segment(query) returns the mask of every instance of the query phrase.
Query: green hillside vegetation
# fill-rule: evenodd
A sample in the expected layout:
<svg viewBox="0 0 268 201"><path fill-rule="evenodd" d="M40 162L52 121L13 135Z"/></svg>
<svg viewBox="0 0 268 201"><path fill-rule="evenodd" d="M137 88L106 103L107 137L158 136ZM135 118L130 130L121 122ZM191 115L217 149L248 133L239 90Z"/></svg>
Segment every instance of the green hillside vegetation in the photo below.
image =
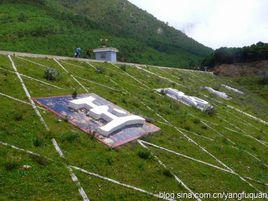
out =
<svg viewBox="0 0 268 201"><path fill-rule="evenodd" d="M63 120L59 120L55 115L41 108L37 108L51 130L47 132L29 102L7 56L0 56L0 103L1 107L0 118L0 200L82 200L78 192L77 186L72 181L66 165L72 165L73 170L90 200L132 200L160 200L156 197L99 177L96 174L113 179L119 182L133 186L155 194L162 192L188 192L189 188L192 192L257 192L257 189L267 193L268 173L268 147L268 126L227 106L232 106L268 122L268 101L233 81L233 79L202 72L190 71L179 69L165 69L149 66L140 69L126 65L120 67L109 63L101 63L59 60L69 73L65 72L55 61L51 59L12 57L19 73L23 74L22 78L29 92L32 97L41 97L56 96L76 93L95 93L125 109L132 113L143 116L162 129L161 131L146 137L141 140L175 151L171 153L146 144L148 150L137 142L133 142L114 150L102 144L94 138L74 127ZM155 92L156 88L172 87L184 92L207 100L216 108L215 113L208 115L192 107L187 106ZM216 97L204 90L200 90L200 86L210 86L227 93L231 96L233 100L226 100ZM61 159L51 143L52 138L56 139L66 158ZM241 96L224 88L220 84L227 84L243 91L245 95ZM60 74L53 81L45 75L47 67ZM30 13L29 6L26 6L29 15L39 16L43 14L34 10ZM36 156L14 148L14 146L40 154ZM188 186L188 190L174 178L173 174ZM79 167L96 175L89 175L73 166ZM30 165L31 169L23 170L22 165ZM165 164L165 169L159 162L156 157ZM72 76L79 80L81 84L76 83ZM35 79L27 78L25 74ZM244 182L240 177L246 178ZM174 152L180 153L175 156Z"/></svg>
<svg viewBox="0 0 268 201"><path fill-rule="evenodd" d="M211 49L204 46L164 23L159 21L151 15L139 9L125 0L115 0L111 1L97 0L69 1L43 0L34 1L32 0L0 0L0 49L5 50L21 51L39 53L74 56L74 48L79 46L82 48L84 57L92 57L92 54L86 55L87 51L100 46L100 39L105 38L109 39L108 45L118 48L120 52L118 56L121 61L152 64L156 65L180 67L191 67L198 66L204 57L211 53Z"/></svg>
<svg viewBox="0 0 268 201"><path fill-rule="evenodd" d="M246 63L249 62L264 60L268 60L268 44L266 43L259 42L259 43L251 45L252 46L246 46L242 48L220 48L216 50L210 55L206 57L202 63L202 67L203 66L213 67L222 64Z"/></svg>
<svg viewBox="0 0 268 201"><path fill-rule="evenodd" d="M242 85L248 89L268 100L268 68L267 64L268 56L268 44L266 43L259 42L250 46L246 46L242 48L220 48L210 55L204 59L201 66L210 68L215 74L220 74L222 75L234 77L234 80L240 85Z"/></svg>

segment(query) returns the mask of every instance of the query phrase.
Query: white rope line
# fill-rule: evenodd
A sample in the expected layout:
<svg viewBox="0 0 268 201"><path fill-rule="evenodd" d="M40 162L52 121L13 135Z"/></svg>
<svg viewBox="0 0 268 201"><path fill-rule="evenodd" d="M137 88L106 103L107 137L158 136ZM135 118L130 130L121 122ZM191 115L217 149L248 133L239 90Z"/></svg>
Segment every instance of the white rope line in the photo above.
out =
<svg viewBox="0 0 268 201"><path fill-rule="evenodd" d="M169 78L164 77L157 74L146 69L142 68L138 66L136 66L138 69L148 73L162 79L169 81L170 83L174 83L179 86L187 88L187 87L181 84L169 79Z"/></svg>
<svg viewBox="0 0 268 201"><path fill-rule="evenodd" d="M141 85L148 89L152 89L150 87L139 80L133 76L128 73L124 71L123 70L124 74L125 74L129 77L131 78L137 82ZM110 63L110 64L120 70L121 70L120 67L119 67L116 65L112 63Z"/></svg>
<svg viewBox="0 0 268 201"><path fill-rule="evenodd" d="M170 172L177 182L183 186L188 192L192 194L197 201L203 201L195 194L197 193L195 193L176 175L172 172L170 170ZM151 152L153 157L157 160L159 164L167 170L168 170L167 166L155 155L152 152L146 145L141 142L143 141L138 140L138 143L144 148L150 151Z"/></svg>
<svg viewBox="0 0 268 201"><path fill-rule="evenodd" d="M70 75L82 88L88 93L89 92L87 88L79 81L71 74Z"/></svg>
<svg viewBox="0 0 268 201"><path fill-rule="evenodd" d="M107 86L103 84L101 84L97 82L86 79L78 76L73 76L79 79L87 82L92 83L99 86L106 88L111 90L120 92L120 90L115 89L111 87Z"/></svg>
<svg viewBox="0 0 268 201"><path fill-rule="evenodd" d="M241 133L243 132L236 131L227 127L224 128L226 129L233 132L241 135L249 138L252 139L266 147L268 147L268 146L265 141L263 141L259 140L252 136L247 134Z"/></svg>
<svg viewBox="0 0 268 201"><path fill-rule="evenodd" d="M87 68L79 65L74 64L61 60L62 63L76 67L81 68L79 69L84 69L84 70Z"/></svg>
<svg viewBox="0 0 268 201"><path fill-rule="evenodd" d="M232 172L231 171L220 167L204 161L188 156L184 154L180 153L174 151L163 147L152 143L146 142L148 141L138 140L143 143L161 150L165 151L169 153L171 153L184 158L191 160L195 162L200 163L207 166L220 170L224 172L226 172L232 174L234 173Z"/></svg>
<svg viewBox="0 0 268 201"><path fill-rule="evenodd" d="M256 138L248 134L240 128L236 126L228 121L224 119L221 119L233 127L239 130L240 130L240 132L227 127L223 127L226 129L230 131L234 132L238 134L249 138L252 139L266 147L268 147L268 145L264 142L260 140L259 140Z"/></svg>
<svg viewBox="0 0 268 201"><path fill-rule="evenodd" d="M211 141L216 141L214 140L216 139L212 138L205 136L199 134L191 131L189 131L180 127L179 126L180 129L191 134L204 139ZM172 125L168 124L168 123L157 120L156 122L161 123L159 124L163 124L167 126L172 127Z"/></svg>
<svg viewBox="0 0 268 201"><path fill-rule="evenodd" d="M237 127L233 124L229 122L223 118L219 118L224 121L228 124L229 124L237 129L239 129L241 132L232 129L227 127L222 127L225 129L238 134L242 134L243 136L248 137L252 139L257 140L257 142L261 143L262 145L266 146L265 142L258 140L252 136L244 133L246 132L244 131L238 127ZM263 161L256 156L249 152L245 150L241 150L246 153L255 159L263 163L264 163L265 166L267 166ZM234 144L232 147L238 150L239 150L239 147L238 149L237 144Z"/></svg>
<svg viewBox="0 0 268 201"><path fill-rule="evenodd" d="M82 78L76 75L74 75L74 77L79 78L79 79L87 81L95 84L98 85L114 90L117 91L119 91L115 89L99 83L89 80L88 80L84 78ZM60 62L64 63L68 65L70 65L81 68L82 69L86 69L86 67L70 63L65 61L62 61ZM97 68L91 64L87 62L84 62L87 64L91 67L95 69L96 71L97 69ZM106 75L104 75L104 76L109 78L111 82L112 82L117 85L118 85L117 83L108 76Z"/></svg>
<svg viewBox="0 0 268 201"><path fill-rule="evenodd" d="M93 69L97 70L97 68L92 64L88 62L84 62L87 64L93 68Z"/></svg>
<svg viewBox="0 0 268 201"><path fill-rule="evenodd" d="M268 122L265 121L259 118L247 113L242 111L242 110L239 109L230 105L224 103L213 98L211 98L211 99L220 104L226 105L226 107L242 114L255 120L259 122L265 124L263 125L268 125ZM202 96L204 96L208 98L209 98L208 96L204 95Z"/></svg>
<svg viewBox="0 0 268 201"><path fill-rule="evenodd" d="M250 135L245 134L245 131L244 131L238 127L237 127L233 124L229 122L223 118L220 118L216 117L219 119L224 121L228 124L229 124L237 129L241 130L242 132L242 133L240 132L227 127L223 127L223 128L232 132L233 132L244 135L245 136L251 138ZM253 158L260 162L262 162L266 167L267 165L267 164L263 162L263 161L253 154L248 151L244 150L242 150L244 152L249 155ZM237 144L233 142L231 147L232 147L237 150L240 150L237 146ZM212 123L213 124L212 122L209 122L205 120L201 120L208 123ZM218 130L213 129L216 133L217 131ZM207 125L207 126L209 125L205 124L203 125ZM263 141L258 142L260 143ZM192 115L190 116L195 116L193 115ZM217 124L216 124L214 125L219 125ZM256 140L255 137L254 139ZM210 126L209 128L211 128ZM264 141L263 143L265 143ZM264 145L265 147L265 144Z"/></svg>
<svg viewBox="0 0 268 201"><path fill-rule="evenodd" d="M242 181L246 182L249 186L258 191L261 192L261 191L254 186L249 182L247 181L241 176L229 167L216 157L208 151L203 147L193 140L188 136L184 133L180 131L177 127L174 127L174 128L187 138L189 141L195 144L202 150L212 157L218 162L222 165L227 169L232 172L233 172L233 174L237 175Z"/></svg>
<svg viewBox="0 0 268 201"><path fill-rule="evenodd" d="M79 78L79 79L87 81L95 84L98 85L108 88L112 90L119 91L119 90L113 88L90 80L86 80L85 78L82 78L78 76L74 75L74 77ZM36 81L41 82L48 85L52 86L59 89L65 89L60 87L59 87L55 85L53 85L49 83L39 80L23 74L21 74L22 76L32 79ZM36 62L30 61L30 60L19 57L17 57L21 59L29 62L32 63L45 67L49 68L48 67L42 64ZM79 65L72 64L65 61L61 61L62 63L66 63L68 65L72 65L76 67L82 68L86 69L84 68L87 68ZM118 86L119 86L119 84L113 80L113 79L106 75L105 76L109 78L109 80ZM94 68L96 70L97 68L91 64L87 62L84 62ZM68 73L69 73L69 71L67 72L66 69L67 71L66 67L64 71ZM86 89L80 85L85 91Z"/></svg>
<svg viewBox="0 0 268 201"><path fill-rule="evenodd" d="M79 192L82 197L84 201L89 201L89 200L83 188L82 188L80 183L77 177L74 173L70 165L66 165L66 166L69 171L72 181L77 185ZM52 142L56 150L60 156L61 158L65 159L64 155L57 142L53 137Z"/></svg>
<svg viewBox="0 0 268 201"><path fill-rule="evenodd" d="M243 136L247 137L256 141L266 147L268 147L267 142L265 141L259 140L256 138L248 134L245 133L247 132L237 126L233 124L224 118L222 118L216 117L219 119L225 122L231 126L239 130L239 131L237 131L227 127L222 127L225 129L239 134ZM220 102L220 104L224 104L223 102L219 101L216 100L216 99L210 98L217 102ZM204 96L208 98L205 94ZM239 132L240 130L242 132Z"/></svg>
<svg viewBox="0 0 268 201"><path fill-rule="evenodd" d="M227 113L231 115L236 119L238 120L238 122L246 126L249 126L259 131L260 131L260 129L254 125L250 123L250 122L245 120L241 118L239 118L234 114L230 111L226 110Z"/></svg>
<svg viewBox="0 0 268 201"><path fill-rule="evenodd" d="M76 166L72 166L71 165L67 166L73 174L73 180L77 180L77 178L74 174L72 168L82 172L90 175L107 181L123 186L140 192L157 197L158 198L162 198L155 194L151 193L147 191L131 185L125 184L110 178L102 176L92 172L90 172L82 168ZM55 162L54 160L45 156L39 154L22 148L0 141L0 145L1 145L12 148L20 152L23 152L32 155L45 158L51 161ZM58 152L64 159L64 157L61 150L57 144L57 143L58 142L54 141L58 147ZM171 201L173 199L163 199L165 200L169 200Z"/></svg>
<svg viewBox="0 0 268 201"><path fill-rule="evenodd" d="M174 126L162 116L158 113L154 111L151 107L148 106L143 102L140 103L142 104L148 109L153 112L160 118L165 122L163 122L158 121L158 122L163 124L164 123L164 124L173 128ZM179 127L179 129L180 129L184 131L192 134L205 139L212 141L214 141L214 139L213 138L205 137L207 136L198 135L197 133L185 130L185 129Z"/></svg>
<svg viewBox="0 0 268 201"><path fill-rule="evenodd" d="M21 59L27 61L31 63L33 63L40 66L48 68L50 67L44 65L37 62L34 62L28 59L23 58L19 57L16 57ZM120 88L122 87L110 77L106 75L103 75L108 78L110 78L108 79L116 85L121 87ZM89 65L96 70L97 70L97 68L91 64L87 62L84 62ZM125 91L122 93L126 93L130 94L127 90L123 89ZM68 63L68 64L78 66L78 65ZM64 62L66 63L68 62L62 61L60 62ZM84 67L80 66L78 67L82 68ZM65 70L67 70L68 69L64 68L65 69L64 71L66 72ZM83 86L82 88L85 90L86 90ZM67 72L67 73L69 73L69 71ZM122 74L121 71L120 73ZM79 76L74 76L77 77ZM117 72L116 70L115 72Z"/></svg>
<svg viewBox="0 0 268 201"><path fill-rule="evenodd" d="M32 152L32 151L17 147L17 146L4 142L0 141L0 145L2 145L16 150L20 152L21 152L31 155L39 157L42 157L50 161L56 162L54 160L46 156L42 155L41 155L38 153ZM268 186L268 184L258 180L250 178L251 177L244 177L247 179L261 184L264 185ZM77 167L75 168L79 168L76 170L80 170L78 171L84 170L81 172L87 171L81 168ZM71 165L70 167L72 167ZM74 167L76 166L72 166ZM94 172L93 174L95 174Z"/></svg>
<svg viewBox="0 0 268 201"><path fill-rule="evenodd" d="M54 58L53 60L68 74L72 77L75 82L79 84L79 86L80 86L88 93L89 92L87 88L80 83L74 76L70 73L69 72L58 60Z"/></svg>
<svg viewBox="0 0 268 201"><path fill-rule="evenodd" d="M72 168L82 172L88 175L93 176L100 179L111 182L112 183L128 188L145 194L158 198L166 200L173 200L171 199L166 199L161 197L157 194L152 193L140 188L127 184L121 182L104 176L91 172L90 172L86 170L75 166L71 166Z"/></svg>
<svg viewBox="0 0 268 201"><path fill-rule="evenodd" d="M268 186L268 183L263 182L258 180L253 179L249 177L244 177L247 179L258 183L263 185Z"/></svg>
<svg viewBox="0 0 268 201"><path fill-rule="evenodd" d="M14 97L8 95L0 92L0 95L15 101L25 104L31 106L31 103L18 99ZM38 108L44 111L46 111L44 108L37 106Z"/></svg>
<svg viewBox="0 0 268 201"><path fill-rule="evenodd" d="M75 77L88 82L104 87L115 91L121 91L116 89L115 89L111 87L105 85L91 80L80 77L81 76L74 75ZM104 74L104 76L108 78L109 80L110 81L116 85L119 86L121 86L116 82L110 77ZM82 66L81 66L65 62L66 61L61 61L61 62L71 65L82 68L87 68ZM83 62L87 64L94 69L97 70L97 68L93 65L87 62Z"/></svg>
<svg viewBox="0 0 268 201"><path fill-rule="evenodd" d="M232 173L238 176L241 180L245 182L250 186L256 190L259 191L258 189L249 182L244 179L244 178L227 166L222 162L219 160L213 155L197 143L185 134L178 129L180 128L178 128L173 125L167 120L162 116L159 114L155 112L155 114L161 118L165 122L170 125L182 134L191 142L195 144L201 148L201 150L202 150L207 153L212 157L218 162L221 164L230 171L234 172ZM142 101L142 105L143 103L149 110L154 111L153 109L146 105Z"/></svg>
<svg viewBox="0 0 268 201"><path fill-rule="evenodd" d="M188 75L187 77L190 81L194 83L196 80L195 80L191 78L194 77L195 77L201 82L203 81L199 80L199 77L198 76L194 76L193 77L192 73L188 72L187 73L191 75L192 77L189 77ZM170 74L170 76L179 81L182 81L180 79L172 74ZM159 70L163 72L167 72L165 71L164 70L160 68ZM183 85L181 85L185 87L186 88L190 88Z"/></svg>
<svg viewBox="0 0 268 201"><path fill-rule="evenodd" d="M43 124L47 131L49 131L50 130L48 126L40 113L33 100L32 99L30 94L26 86L23 81L23 80L18 72L16 67L10 55L8 55L8 57L11 63L13 68L17 75L17 76L19 79L26 95L28 98L32 106L32 107L39 118L42 124ZM73 180L76 184L78 186L80 195L82 196L83 200L84 201L89 201L89 199L84 199L85 197L87 198L86 194L81 194L81 192L85 191L80 189L82 189L82 188L78 180L75 181ZM63 157L63 154L60 149L55 139L53 137L52 142L53 144L58 153L59 153L60 157ZM74 173L70 171L70 167L69 169L67 165L71 178L73 179L75 175L74 174Z"/></svg>
<svg viewBox="0 0 268 201"><path fill-rule="evenodd" d="M68 171L69 169L70 175L71 177L73 182L75 183L78 188L79 192L83 199L83 201L90 201L87 195L81 185L77 177L74 173L72 167L69 165L67 165Z"/></svg>
<svg viewBox="0 0 268 201"><path fill-rule="evenodd" d="M26 95L29 100L30 104L31 102L32 107L34 110L36 114L39 118L41 122L45 127L48 131L49 129L46 123L40 113L31 97L29 92L23 80L18 72L16 67L10 55L8 55L8 57L15 72L17 76L21 83L21 85Z"/></svg>
<svg viewBox="0 0 268 201"><path fill-rule="evenodd" d="M49 68L48 66L41 64L37 62L35 62L29 59L23 58L19 56L16 57L16 58L26 61L30 63L35 64L42 67Z"/></svg>
<svg viewBox="0 0 268 201"><path fill-rule="evenodd" d="M71 179L72 177L73 182L75 182L84 201L89 201L89 199L88 199L86 194L81 186L79 181L78 180L78 179L74 173L73 172L71 167L69 166L67 166L68 169L70 173ZM41 156L40 154L36 153L33 152L25 149L23 149L13 145L0 141L0 144L4 146L10 147L17 150L17 151L24 152L28 154L40 157L46 158L48 160L53 161L53 160L45 156ZM59 148L59 152L61 152L62 153L59 147L57 148ZM55 141L54 141L55 143L57 142Z"/></svg>
<svg viewBox="0 0 268 201"><path fill-rule="evenodd" d="M17 147L17 146L1 141L0 140L0 144L4 146L12 148L20 152L22 152L35 156L46 158L46 159L51 161L53 160L45 156L43 156L37 153L33 152L32 151Z"/></svg>
<svg viewBox="0 0 268 201"><path fill-rule="evenodd" d="M56 58L52 59L64 70L68 75L69 73L69 71L59 62Z"/></svg>
<svg viewBox="0 0 268 201"><path fill-rule="evenodd" d="M200 135L197 133L190 131L187 130L180 127L179 128L185 132L187 132L198 137L203 138L210 141L216 141L214 140L216 139L212 138L206 136ZM169 124L168 126L170 126Z"/></svg>
<svg viewBox="0 0 268 201"><path fill-rule="evenodd" d="M157 121L160 123L164 124L173 128L174 126L162 116L158 113L154 111L151 107L148 106L143 102L140 103L143 104L146 108L155 113L155 115L156 115L164 121L164 122ZM212 138L200 135L194 132L188 131L182 128L178 127L180 129L184 131L199 137L212 141L216 141Z"/></svg>
<svg viewBox="0 0 268 201"><path fill-rule="evenodd" d="M64 88L57 86L53 84L51 84L47 82L40 80L24 74L20 73L19 72L20 76L27 78L31 80L33 80L42 84L50 86L55 88L64 90ZM0 68L1 69L7 71L10 73L12 73L16 74L14 71L8 70L1 67Z"/></svg>
<svg viewBox="0 0 268 201"><path fill-rule="evenodd" d="M225 105L228 107L226 108L232 109L240 113L245 115L246 116L251 118L267 126L268 126L268 122L265 121L259 118L245 112L244 112L241 110L230 105Z"/></svg>
<svg viewBox="0 0 268 201"><path fill-rule="evenodd" d="M256 156L248 151L244 150L241 150L242 151L258 161L263 163L264 166L268 167L268 165ZM234 130L227 127L223 127L223 128L232 132L234 132L240 134L242 134L238 131ZM232 145L233 144L231 147L237 150L240 150L237 146L237 144L232 141ZM215 125L219 125L211 122L209 122L205 120L200 121L203 123L205 122L210 123ZM231 123L224 119L224 118L220 118L218 119L226 121L226 123L231 124ZM205 124L203 125L205 125L209 127L209 128L214 130L215 132L219 132L218 131L210 127L209 125ZM195 117L194 115L190 114L189 114L190 116ZM226 139L230 141L230 139L226 138ZM248 137L246 133L245 135L247 137ZM236 127L239 129L241 128ZM218 134L222 135L221 133ZM236 126L234 125L232 124L233 126ZM241 130L243 131L242 128Z"/></svg>
<svg viewBox="0 0 268 201"><path fill-rule="evenodd" d="M196 162L206 165L211 167L222 171L228 173L235 175L234 173L228 170L204 161L197 159L194 158L180 153L174 151L163 147L152 143L146 142L148 141L138 140L141 141L143 143L156 148L167 152L170 153L175 154L175 155L183 157ZM245 150L240 150L246 153L251 156L257 160L261 162L267 167L268 167L267 164L266 164L258 158L249 152ZM260 183L266 185L268 185L260 181L253 179L249 177L245 177L245 178L255 182ZM237 147L233 146L232 146L234 149L239 150Z"/></svg>
<svg viewBox="0 0 268 201"><path fill-rule="evenodd" d="M231 144L236 145L236 143L232 141L232 140L225 136L221 133L217 131L217 130L213 128L209 125L203 121L201 119L201 123L209 128L218 135L228 140Z"/></svg>
<svg viewBox="0 0 268 201"><path fill-rule="evenodd" d="M268 165L260 159L255 155L246 150L242 149L237 148L239 147L233 146L231 147L234 148L234 149L242 151L246 153L253 158L258 161L264 163L262 164L268 168Z"/></svg>
<svg viewBox="0 0 268 201"><path fill-rule="evenodd" d="M227 113L231 115L238 120L239 120L238 122L242 124L247 126L251 126L252 128L256 128L255 129L260 131L260 129L258 128L250 122L244 119L238 117L232 112L234 111L235 113L235 110L231 110L231 111L226 110ZM218 104L224 105L222 104L226 105L224 103L216 100L217 99L211 98L209 98L215 101L216 102L218 103L213 103L217 106L221 106ZM210 97L205 96L208 98Z"/></svg>
<svg viewBox="0 0 268 201"><path fill-rule="evenodd" d="M233 174L237 175L242 181L246 182L249 186L258 191L261 192L260 190L259 190L249 182L246 180L241 176L225 164L215 156L204 148L204 147L200 145L186 134L179 129L179 128L175 126L163 117L162 116L158 114L158 116L166 122L170 124L173 128L183 135L188 141L194 144L199 147L202 151L206 153L217 161L217 162L230 171L234 173ZM153 109L148 106L146 107L150 108L152 111Z"/></svg>
<svg viewBox="0 0 268 201"><path fill-rule="evenodd" d="M116 86L120 87L120 88L123 92L122 93L126 94L126 93L130 94L127 90L122 88L122 86L115 81L109 76L105 74L104 75L105 77L109 79L109 81L110 81L116 85ZM94 69L97 70L97 68L92 64L88 62L84 62ZM99 82L98 84L100 84Z"/></svg>

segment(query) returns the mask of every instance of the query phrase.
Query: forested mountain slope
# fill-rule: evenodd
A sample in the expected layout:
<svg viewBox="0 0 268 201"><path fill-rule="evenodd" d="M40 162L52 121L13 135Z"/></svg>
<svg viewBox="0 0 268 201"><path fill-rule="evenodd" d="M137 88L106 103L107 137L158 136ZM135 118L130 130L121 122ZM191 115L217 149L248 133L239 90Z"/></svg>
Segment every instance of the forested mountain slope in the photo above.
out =
<svg viewBox="0 0 268 201"><path fill-rule="evenodd" d="M205 56L211 53L211 49L204 46L164 23L158 20L151 15L128 2L124 0L83 0L75 1L67 0L63 1L47 0L30 1L22 0L2 0L0 6L0 49L8 50L25 51L37 53L46 53L72 56L74 47L80 46L83 50L84 56L86 56L86 50L100 46L100 38L105 38L109 39L108 45L116 47L120 50L119 56L119 60L130 62L145 63L165 66L184 67L190 67L197 66Z"/></svg>

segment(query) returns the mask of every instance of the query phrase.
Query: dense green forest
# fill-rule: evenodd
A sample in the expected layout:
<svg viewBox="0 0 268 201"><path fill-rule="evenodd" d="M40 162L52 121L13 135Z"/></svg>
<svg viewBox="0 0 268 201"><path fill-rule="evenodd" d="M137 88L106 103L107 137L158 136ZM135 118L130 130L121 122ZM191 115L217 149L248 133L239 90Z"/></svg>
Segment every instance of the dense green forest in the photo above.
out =
<svg viewBox="0 0 268 201"><path fill-rule="evenodd" d="M37 53L52 54L72 56L75 47L80 46L83 51L83 57L92 57L90 50L100 46L100 38L108 39L108 45L118 48L120 52L118 56L119 60L129 62L143 63L166 66L183 67L193 67L199 65L204 58L212 52L212 50L195 41L179 31L158 20L147 12L140 9L125 0L63 0L59 1L53 0L0 0L0 49L5 50L21 51Z"/></svg>
<svg viewBox="0 0 268 201"><path fill-rule="evenodd" d="M261 60L268 60L268 45L267 43L259 42L259 43L251 45L252 46L246 46L242 48L220 48L214 51L212 54L205 58L203 62L202 61L202 66L213 67L217 65L224 64L242 63L247 62L251 62Z"/></svg>

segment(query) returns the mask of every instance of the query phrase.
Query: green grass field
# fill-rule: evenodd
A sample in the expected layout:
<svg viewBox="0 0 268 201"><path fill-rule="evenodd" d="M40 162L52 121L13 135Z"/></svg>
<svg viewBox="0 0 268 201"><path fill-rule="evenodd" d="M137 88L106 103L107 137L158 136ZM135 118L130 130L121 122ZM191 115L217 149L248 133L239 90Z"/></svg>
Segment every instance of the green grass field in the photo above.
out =
<svg viewBox="0 0 268 201"><path fill-rule="evenodd" d="M71 166L81 185L90 200L159 200L156 195L160 192L192 192L196 193L207 192L268 192L268 126L227 106L229 105L268 122L268 100L242 86L238 85L236 81L228 78L220 77L207 73L190 71L178 69L165 69L149 66L143 69L139 69L135 67L114 65L107 63L88 63L77 61L58 61L66 68L68 73L61 68L54 60L11 56L32 98L72 94L75 90L79 93L95 93L125 109L132 113L151 119L162 130L142 139L147 149L135 141L114 150L109 148L90 136L41 108L37 108L51 131L47 131L32 107L12 66L7 56L0 56L0 142L0 200L83 200L78 191L77 183L72 181L67 166ZM188 107L169 98L156 93L153 89L171 87L192 95L208 100L217 110L214 114L208 115L192 107ZM210 86L226 92L231 96L233 100L224 100L216 97L201 89L202 86ZM44 77L45 66L53 67L60 72L60 78L55 81L47 81ZM227 84L243 91L245 96L238 95L222 87L221 84ZM65 157L61 158L51 142L52 137L57 141ZM39 154L38 156L17 149L13 146ZM81 168L93 174L89 175L75 167ZM30 164L30 169L26 170L21 167ZM172 153L158 148L157 146L173 151ZM160 165L159 160L166 166ZM74 76L80 83L75 81ZM175 174L179 181L174 178Z"/></svg>

